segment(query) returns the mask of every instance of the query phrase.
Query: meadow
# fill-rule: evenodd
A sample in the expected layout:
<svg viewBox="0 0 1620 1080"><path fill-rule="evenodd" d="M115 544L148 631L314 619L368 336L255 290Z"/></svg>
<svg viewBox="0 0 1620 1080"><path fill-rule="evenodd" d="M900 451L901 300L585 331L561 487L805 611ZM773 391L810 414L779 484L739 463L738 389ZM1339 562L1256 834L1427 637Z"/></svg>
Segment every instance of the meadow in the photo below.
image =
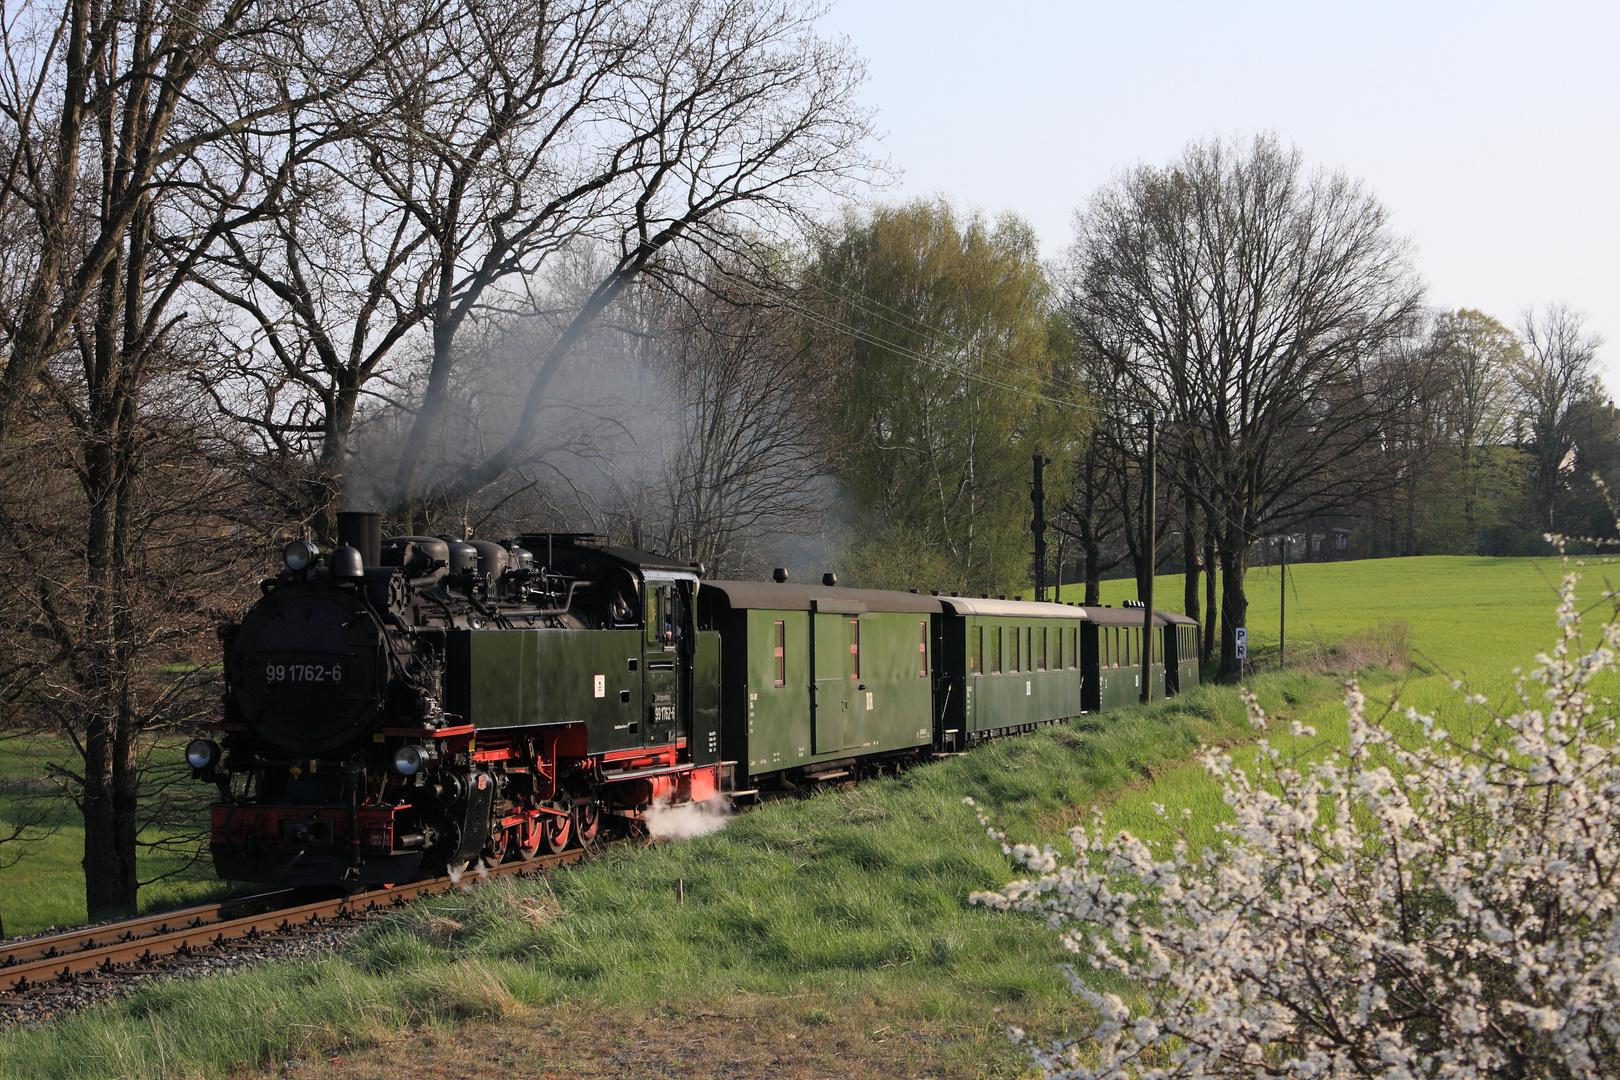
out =
<svg viewBox="0 0 1620 1080"><path fill-rule="evenodd" d="M983 833L962 798L971 795L1013 839L1055 843L1100 806L1111 826L1163 831L1152 804L1193 809L1196 834L1210 836L1225 807L1192 757L1202 744L1241 749L1253 737L1235 688L1210 686L1164 703L1052 727L860 786L770 804L736 818L718 833L679 843L625 847L539 882L502 884L425 902L363 933L341 955L266 965L228 976L156 984L114 1004L42 1028L0 1035L0 1076L216 1076L298 1060L343 1076L376 1076L378 1056L402 1045L418 1055L476 1054L492 1033L566 1028L584 1014L617 1016L610 1040L666 1022L702 1026L704 1017L741 1015L798 1046L827 1045L943 1075L1018 1075L1024 1060L999 1034L1007 1022L1055 1036L1082 1019L1057 968L1066 958L1055 936L1036 922L967 906L967 896L1014 877L1009 861ZM1557 560L1437 559L1302 565L1289 571L1289 654L1345 658L1331 648L1379 625L1403 625L1412 662L1347 671L1265 670L1276 641L1276 576L1251 571L1250 628L1261 670L1249 681L1270 714L1314 726L1318 735L1292 741L1282 721L1267 732L1291 754L1324 754L1343 736L1342 679L1356 673L1372 698L1443 712L1452 725L1488 722L1450 687L1457 676L1504 702L1521 667L1554 641ZM1613 566L1592 560L1582 594L1597 599ZM1179 607L1180 577L1159 580L1160 607ZM1131 582L1110 582L1103 600L1115 603L1132 596ZM895 1031L916 1037L897 1050Z"/></svg>
<svg viewBox="0 0 1620 1080"><path fill-rule="evenodd" d="M42 740L19 740L0 744L0 827L43 811L39 826L0 851L0 923L6 936L28 935L51 927L82 925L86 920L83 869L83 824L77 808L57 791L49 773L52 762L73 768L72 748ZM143 848L137 862L138 877L147 884L139 891L140 911L162 910L197 903L225 894L228 888L214 877L208 860L194 861L175 847ZM181 757L185 740L178 738L153 747L152 753ZM185 839L172 832L148 829L141 836L142 842ZM198 829L206 822L205 801L198 799Z"/></svg>

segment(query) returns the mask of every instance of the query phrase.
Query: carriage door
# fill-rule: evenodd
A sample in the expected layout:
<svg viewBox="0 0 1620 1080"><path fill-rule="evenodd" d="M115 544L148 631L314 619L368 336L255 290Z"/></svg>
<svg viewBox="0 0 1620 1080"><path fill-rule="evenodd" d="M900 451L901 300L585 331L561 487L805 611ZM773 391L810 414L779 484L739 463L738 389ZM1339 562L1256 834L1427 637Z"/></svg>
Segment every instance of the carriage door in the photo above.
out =
<svg viewBox="0 0 1620 1080"><path fill-rule="evenodd" d="M859 744L860 719L854 703L859 689L859 615L863 607L842 603L835 605L852 610L827 611L834 603L813 601L812 666L814 678L812 693L812 754L819 755L840 751Z"/></svg>
<svg viewBox="0 0 1620 1080"><path fill-rule="evenodd" d="M684 605L677 586L672 583L649 583L646 587L646 628L643 663L644 675L644 701L648 710L644 719L642 745L660 746L674 743L678 725L680 651L690 639L689 627L684 624Z"/></svg>

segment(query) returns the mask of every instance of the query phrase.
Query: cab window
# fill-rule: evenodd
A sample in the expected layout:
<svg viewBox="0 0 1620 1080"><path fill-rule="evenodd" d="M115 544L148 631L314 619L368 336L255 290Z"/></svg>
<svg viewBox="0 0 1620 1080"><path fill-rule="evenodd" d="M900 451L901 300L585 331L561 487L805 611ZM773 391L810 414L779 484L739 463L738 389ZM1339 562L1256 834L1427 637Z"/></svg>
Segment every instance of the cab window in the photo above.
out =
<svg viewBox="0 0 1620 1080"><path fill-rule="evenodd" d="M667 590L654 585L647 585L644 609L646 628L646 640L648 644L657 645L662 641L662 634L667 618Z"/></svg>

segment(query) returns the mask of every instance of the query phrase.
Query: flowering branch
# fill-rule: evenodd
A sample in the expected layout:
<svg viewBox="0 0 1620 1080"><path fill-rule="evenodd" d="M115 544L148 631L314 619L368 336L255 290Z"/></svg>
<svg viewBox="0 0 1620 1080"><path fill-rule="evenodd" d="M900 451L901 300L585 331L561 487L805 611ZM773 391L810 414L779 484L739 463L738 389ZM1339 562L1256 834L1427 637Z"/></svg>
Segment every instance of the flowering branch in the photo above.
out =
<svg viewBox="0 0 1620 1080"><path fill-rule="evenodd" d="M1031 1049L1044 1076L1069 1080L1217 1076L1297 1078L1596 1077L1620 1073L1620 904L1615 887L1620 858L1620 765L1615 720L1592 683L1618 666L1620 625L1607 621L1594 648L1583 649L1574 572L1560 586L1558 642L1518 684L1518 709L1507 715L1487 709L1491 730L1465 739L1453 736L1430 715L1405 710L1413 735L1399 738L1348 683L1349 745L1320 761L1297 767L1263 736L1253 778L1216 749L1201 758L1233 813L1218 847L1193 855L1184 838L1165 856L1124 830L1107 836L1099 812L1090 826L1070 830L1075 857L1064 863L1052 848L1012 843L979 811L988 833L1033 876L971 898L992 908L1040 913L1078 960L1065 970L1072 988L1099 1016L1089 1039ZM1142 992L1137 1008L1099 986L1098 973L1113 973ZM1252 723L1263 730L1268 719L1252 694L1244 693ZM1455 683L1471 706L1488 704Z"/></svg>

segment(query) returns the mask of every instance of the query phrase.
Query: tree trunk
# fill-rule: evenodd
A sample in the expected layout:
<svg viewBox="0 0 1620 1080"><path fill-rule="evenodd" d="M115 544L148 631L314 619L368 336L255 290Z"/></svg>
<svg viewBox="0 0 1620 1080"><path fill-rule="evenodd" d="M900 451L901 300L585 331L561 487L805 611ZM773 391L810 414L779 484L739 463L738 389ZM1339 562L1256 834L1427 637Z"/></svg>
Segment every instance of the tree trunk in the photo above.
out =
<svg viewBox="0 0 1620 1080"><path fill-rule="evenodd" d="M1085 556L1085 605L1096 606L1100 604L1100 587L1101 561L1100 546L1089 533L1083 544Z"/></svg>
<svg viewBox="0 0 1620 1080"><path fill-rule="evenodd" d="M1216 591L1217 582L1214 527L1211 515L1206 512L1203 542L1203 566L1205 574L1205 610L1207 622L1201 646L1201 664L1207 664L1215 654L1215 643L1219 625Z"/></svg>
<svg viewBox="0 0 1620 1080"><path fill-rule="evenodd" d="M1185 494L1183 516L1184 613L1195 622L1200 621L1198 543L1196 524L1197 507L1190 492Z"/></svg>
<svg viewBox="0 0 1620 1080"><path fill-rule="evenodd" d="M1219 673L1220 678L1241 677L1242 665L1236 651L1236 628L1246 626L1247 599L1245 593L1244 579L1247 566L1247 544L1238 533L1236 527L1229 527L1220 546L1222 609L1222 649Z"/></svg>
<svg viewBox="0 0 1620 1080"><path fill-rule="evenodd" d="M119 702L108 717L98 717L86 734L84 782L80 803L85 832L83 861L87 915L91 921L132 913L136 910L138 883L136 860L137 842L137 777L135 747L126 703Z"/></svg>

